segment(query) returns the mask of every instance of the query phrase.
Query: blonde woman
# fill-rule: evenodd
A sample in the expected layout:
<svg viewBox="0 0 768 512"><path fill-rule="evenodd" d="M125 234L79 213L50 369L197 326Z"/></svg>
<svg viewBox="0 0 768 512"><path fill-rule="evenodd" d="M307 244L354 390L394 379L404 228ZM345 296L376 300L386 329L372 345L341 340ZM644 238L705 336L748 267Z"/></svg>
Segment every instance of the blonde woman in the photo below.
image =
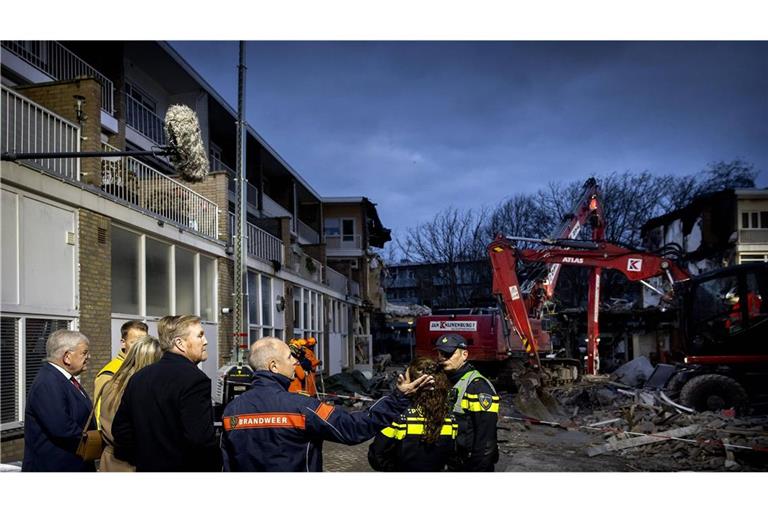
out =
<svg viewBox="0 0 768 512"><path fill-rule="evenodd" d="M123 363L112 379L106 384L99 402L99 423L105 447L101 457L99 470L109 472L130 472L135 471L135 467L128 463L115 457L113 447L112 424L124 391L131 377L139 370L158 361L163 354L158 339L152 336L145 335L137 339L127 354Z"/></svg>

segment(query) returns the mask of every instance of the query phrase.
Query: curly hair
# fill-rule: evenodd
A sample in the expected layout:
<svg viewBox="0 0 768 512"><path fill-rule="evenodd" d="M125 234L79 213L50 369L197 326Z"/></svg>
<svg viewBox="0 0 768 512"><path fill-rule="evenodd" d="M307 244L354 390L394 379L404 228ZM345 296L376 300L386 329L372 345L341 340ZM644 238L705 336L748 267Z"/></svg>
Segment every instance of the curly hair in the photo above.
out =
<svg viewBox="0 0 768 512"><path fill-rule="evenodd" d="M423 375L431 375L434 379L434 385L428 388L423 388L418 391L412 401L415 407L423 416L425 420L423 440L427 443L434 443L438 438L450 407L448 396L451 386L445 373L438 363L426 357L418 357L411 362L408 368L410 379L416 379Z"/></svg>

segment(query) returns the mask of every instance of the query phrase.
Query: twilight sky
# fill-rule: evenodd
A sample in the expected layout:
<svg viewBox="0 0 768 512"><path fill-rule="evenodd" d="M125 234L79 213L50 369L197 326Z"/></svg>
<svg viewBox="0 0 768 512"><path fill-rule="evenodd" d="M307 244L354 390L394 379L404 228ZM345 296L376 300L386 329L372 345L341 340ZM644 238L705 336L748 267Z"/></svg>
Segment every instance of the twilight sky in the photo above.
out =
<svg viewBox="0 0 768 512"><path fill-rule="evenodd" d="M768 187L768 42L331 42L247 42L247 121L322 196L367 196L375 203L384 225L400 233L450 205L463 209L495 205L516 192L534 192L552 181L569 181L616 171L688 174L701 170L711 161L743 159L761 171L757 186ZM231 105L236 108L238 42L188 41L170 43Z"/></svg>

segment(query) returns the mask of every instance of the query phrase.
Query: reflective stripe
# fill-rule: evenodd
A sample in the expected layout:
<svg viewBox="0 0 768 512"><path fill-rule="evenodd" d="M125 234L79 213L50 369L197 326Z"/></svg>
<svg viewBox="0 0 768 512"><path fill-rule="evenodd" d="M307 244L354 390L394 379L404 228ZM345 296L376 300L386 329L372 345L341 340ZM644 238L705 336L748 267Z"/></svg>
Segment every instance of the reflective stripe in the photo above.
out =
<svg viewBox="0 0 768 512"><path fill-rule="evenodd" d="M495 401L488 409L483 408L481 404L475 401L471 401L466 409L470 412L479 412L498 413L499 409L499 403Z"/></svg>
<svg viewBox="0 0 768 512"><path fill-rule="evenodd" d="M320 418L327 421L330 416L333 412L334 408L332 405L321 403L314 411Z"/></svg>
<svg viewBox="0 0 768 512"><path fill-rule="evenodd" d="M485 381L488 385L493 393L494 399L497 399L496 392L494 387L491 382L476 370L471 370L463 375L453 387L456 391L456 397L452 411L456 414L463 414L469 411L469 402L466 397L468 396L467 391L468 386L475 380L479 379ZM470 395L476 398L478 395ZM498 406L495 407L498 413Z"/></svg>
<svg viewBox="0 0 768 512"><path fill-rule="evenodd" d="M394 423L390 426L382 429L381 433L386 437L398 440L402 440L409 435L424 435L425 427L423 423L396 424ZM458 429L458 425L452 421L447 420L441 428L439 435L449 436L453 439L457 438Z"/></svg>
<svg viewBox="0 0 768 512"><path fill-rule="evenodd" d="M223 417L223 428L227 431L234 430L260 428L286 428L305 429L305 419L303 415L295 413L265 413L261 414L248 414Z"/></svg>

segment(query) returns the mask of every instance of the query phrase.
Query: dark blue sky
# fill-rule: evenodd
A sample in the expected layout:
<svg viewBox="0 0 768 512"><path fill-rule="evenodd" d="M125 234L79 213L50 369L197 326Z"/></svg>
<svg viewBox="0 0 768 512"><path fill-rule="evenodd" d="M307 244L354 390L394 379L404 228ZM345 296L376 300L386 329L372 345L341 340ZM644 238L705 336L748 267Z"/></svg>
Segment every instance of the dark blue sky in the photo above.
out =
<svg viewBox="0 0 768 512"><path fill-rule="evenodd" d="M247 120L322 196L367 196L376 203L384 225L401 232L450 205L460 208L495 205L516 192L535 192L551 181L584 179L590 175L629 170L691 175L713 161L743 159L761 171L757 185L768 186L768 42L251 42L247 44ZM232 106L236 106L238 42L186 42L171 43Z"/></svg>

